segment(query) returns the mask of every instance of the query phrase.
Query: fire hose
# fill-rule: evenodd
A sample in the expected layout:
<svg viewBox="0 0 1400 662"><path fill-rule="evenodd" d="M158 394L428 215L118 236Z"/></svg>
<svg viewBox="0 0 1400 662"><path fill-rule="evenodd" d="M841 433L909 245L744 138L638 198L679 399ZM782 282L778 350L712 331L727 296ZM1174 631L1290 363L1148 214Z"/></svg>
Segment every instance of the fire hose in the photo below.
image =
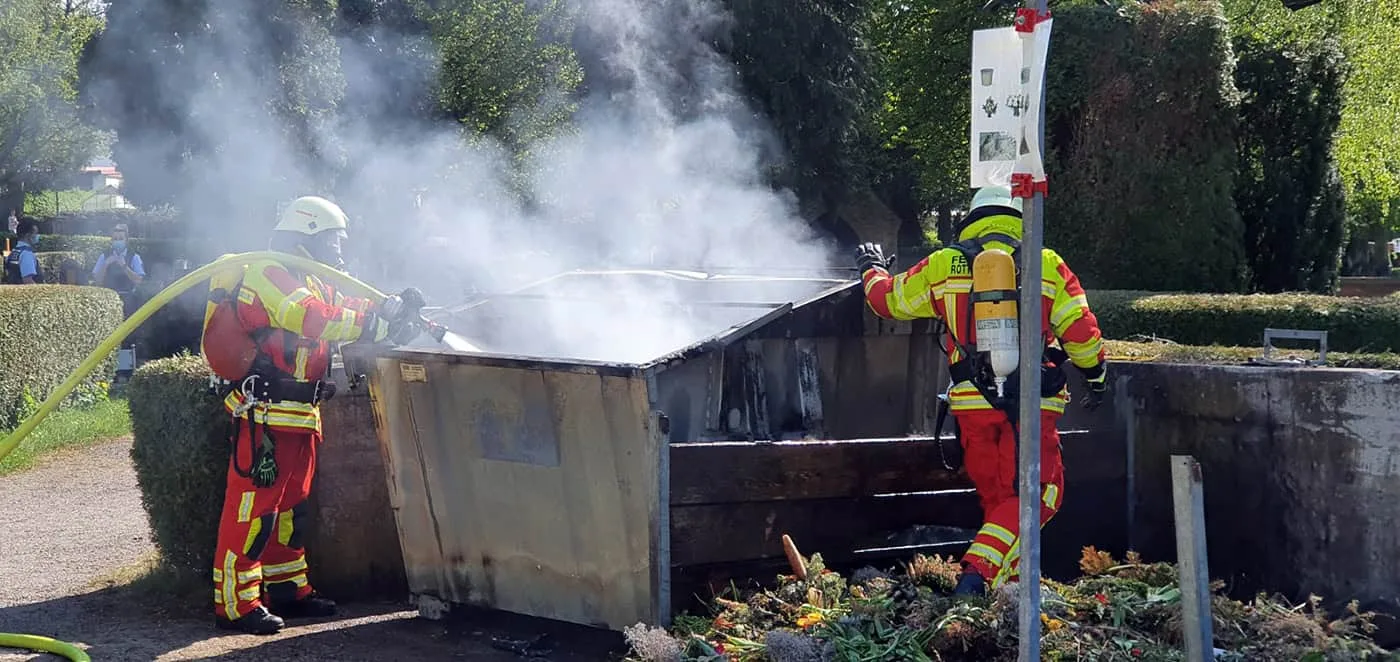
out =
<svg viewBox="0 0 1400 662"><path fill-rule="evenodd" d="M34 413L0 443L0 460L7 456L47 416L143 322L184 292L220 274L245 267L260 260L273 260L302 270L351 290L377 303L386 298L385 294L345 273L310 259L278 252L259 251L226 255L180 278L155 295L120 324L115 331L100 343L74 372L49 395ZM16 648L56 654L76 662L90 662L89 654L73 644L37 635L0 633L0 648ZM422 327L438 342L443 342L450 332L444 326L421 318Z"/></svg>

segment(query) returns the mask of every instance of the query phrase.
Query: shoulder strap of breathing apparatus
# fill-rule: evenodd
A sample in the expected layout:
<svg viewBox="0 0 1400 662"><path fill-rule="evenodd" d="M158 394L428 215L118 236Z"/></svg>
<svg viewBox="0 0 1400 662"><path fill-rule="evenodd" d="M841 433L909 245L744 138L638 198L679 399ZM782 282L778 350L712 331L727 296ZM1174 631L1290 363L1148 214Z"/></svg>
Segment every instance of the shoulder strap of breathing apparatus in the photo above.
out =
<svg viewBox="0 0 1400 662"><path fill-rule="evenodd" d="M963 327L961 335L949 329L949 335L963 356L960 360L950 365L950 377L953 383L965 381L972 383L989 403L1006 413L1014 425L1017 419L1017 400L1019 396L1019 370L1011 372L1004 386L1005 397L998 398L988 365L973 343L967 340L973 327L975 304L979 301L1003 301L1010 297L1004 292L977 293L970 292L961 315ZM1014 296L1019 297L1022 284L1018 258L1021 241L1002 233L992 233L949 244L964 257L970 275L976 257L983 251L988 243L995 242L1006 244L1012 248L1011 256L1016 265ZM1067 381L1061 366L1068 357L1060 348L1048 346L1043 351L1042 366L1041 397L1049 397L1059 392Z"/></svg>

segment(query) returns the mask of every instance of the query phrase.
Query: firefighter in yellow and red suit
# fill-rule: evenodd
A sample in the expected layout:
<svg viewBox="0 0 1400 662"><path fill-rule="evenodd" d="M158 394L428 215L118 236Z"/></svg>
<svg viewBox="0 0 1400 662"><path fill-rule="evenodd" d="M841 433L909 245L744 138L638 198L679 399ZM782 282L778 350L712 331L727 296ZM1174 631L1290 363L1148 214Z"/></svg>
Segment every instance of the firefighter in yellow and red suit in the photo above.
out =
<svg viewBox="0 0 1400 662"><path fill-rule="evenodd" d="M207 316L201 345L211 367L231 382L224 405L234 418L234 436L213 571L216 622L219 627L254 634L271 634L284 627L284 618L331 616L336 603L319 595L309 582L302 536L321 433L319 404L334 394L334 383L328 377L333 345L347 341L407 343L421 330L416 323L423 296L412 287L373 306L368 300L345 296L319 278L270 259L247 265L239 279L222 292L230 317ZM343 270L340 248L347 231L347 217L340 207L322 197L308 196L293 201L280 218L271 243L272 250L310 258ZM218 368L240 358L252 360L235 370Z"/></svg>
<svg viewBox="0 0 1400 662"><path fill-rule="evenodd" d="M981 249L996 248L1015 255L1022 235L1021 201L1005 186L978 189L954 245L937 250L904 272L893 276L878 244L863 244L856 252L868 306L880 317L893 319L938 318L946 328L940 340L949 358L951 382L947 400L959 429L967 474L975 486L982 508L984 522L962 560L963 574L954 592L959 595L982 595L1017 576L1019 508L1018 503L1015 374L1008 378L1003 397L998 399L984 355L976 354L972 299L972 260ZM1063 469L1057 423L1070 398L1061 364L1067 358L1085 375L1089 391L1085 408L1097 408L1106 393L1106 361L1100 330L1076 275L1056 252L1046 247L1042 253L1043 336L1047 347L1042 369L1041 414L1041 526L1054 516L1062 502ZM1056 338L1063 349L1051 346Z"/></svg>

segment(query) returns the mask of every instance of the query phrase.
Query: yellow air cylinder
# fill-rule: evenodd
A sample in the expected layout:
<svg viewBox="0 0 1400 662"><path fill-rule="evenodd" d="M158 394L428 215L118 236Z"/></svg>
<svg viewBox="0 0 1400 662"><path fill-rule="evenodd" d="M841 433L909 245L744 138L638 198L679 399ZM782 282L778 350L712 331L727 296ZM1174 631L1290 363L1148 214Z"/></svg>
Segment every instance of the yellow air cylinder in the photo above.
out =
<svg viewBox="0 0 1400 662"><path fill-rule="evenodd" d="M987 352L999 396L1003 396L1006 377L1016 369L1019 363L1018 312L1015 262L1011 255L999 249L985 249L977 255L972 266L972 298L974 305L973 315L975 323L977 352Z"/></svg>

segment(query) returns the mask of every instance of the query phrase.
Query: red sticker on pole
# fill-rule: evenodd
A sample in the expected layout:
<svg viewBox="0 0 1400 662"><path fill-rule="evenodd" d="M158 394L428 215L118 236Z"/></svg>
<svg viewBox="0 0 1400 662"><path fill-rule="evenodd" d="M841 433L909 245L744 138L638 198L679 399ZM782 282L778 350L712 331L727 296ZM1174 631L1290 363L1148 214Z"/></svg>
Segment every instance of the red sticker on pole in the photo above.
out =
<svg viewBox="0 0 1400 662"><path fill-rule="evenodd" d="M1033 197L1036 192L1040 192L1044 197L1048 197L1048 179L1042 180L1038 182L1034 181L1032 173L1013 173L1010 179L1012 197L1029 199Z"/></svg>

